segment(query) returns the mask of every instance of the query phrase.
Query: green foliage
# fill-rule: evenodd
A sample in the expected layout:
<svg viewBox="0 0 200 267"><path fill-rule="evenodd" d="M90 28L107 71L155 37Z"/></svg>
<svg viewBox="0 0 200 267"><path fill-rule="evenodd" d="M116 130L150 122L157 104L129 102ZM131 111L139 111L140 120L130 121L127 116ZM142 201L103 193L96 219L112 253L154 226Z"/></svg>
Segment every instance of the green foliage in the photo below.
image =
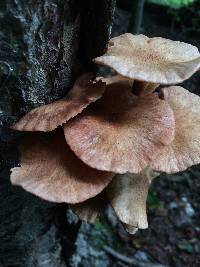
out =
<svg viewBox="0 0 200 267"><path fill-rule="evenodd" d="M199 33L200 17L200 1L195 1L194 4L183 7L184 8L176 9L176 10L171 8L168 10L168 14L172 17L175 23L175 26L177 26L181 28L182 35L179 35L179 39L182 38L183 38L183 34L187 34L187 35L192 33Z"/></svg>
<svg viewBox="0 0 200 267"><path fill-rule="evenodd" d="M102 250L102 246L110 244L108 245L112 247L117 250L118 250L121 248L119 243L115 237L113 233L113 231L111 225L106 222L102 217L101 219L97 219L92 230L90 234L90 238L94 247L98 250Z"/></svg>
<svg viewBox="0 0 200 267"><path fill-rule="evenodd" d="M156 4L168 6L172 8L180 8L184 6L188 6L188 5L193 3L197 0L148 0L148 2L154 3Z"/></svg>
<svg viewBox="0 0 200 267"><path fill-rule="evenodd" d="M148 206L152 209L164 208L164 203L160 201L158 197L157 196L156 192L150 190L148 196L147 203L148 201Z"/></svg>
<svg viewBox="0 0 200 267"><path fill-rule="evenodd" d="M200 32L199 26L200 24L200 0L146 0L149 2L165 5L168 19L170 19L173 23L173 28L179 29L179 33L177 37L177 39L181 40L182 41L187 41L188 38L191 38L192 35Z"/></svg>

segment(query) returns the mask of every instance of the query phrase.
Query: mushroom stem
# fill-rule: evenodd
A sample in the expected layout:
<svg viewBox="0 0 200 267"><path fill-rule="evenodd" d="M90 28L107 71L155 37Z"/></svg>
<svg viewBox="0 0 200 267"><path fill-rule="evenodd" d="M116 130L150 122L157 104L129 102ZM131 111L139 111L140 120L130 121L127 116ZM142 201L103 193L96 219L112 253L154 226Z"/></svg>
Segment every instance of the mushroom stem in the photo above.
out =
<svg viewBox="0 0 200 267"><path fill-rule="evenodd" d="M138 228L143 229L148 228L148 224L146 210L146 201L150 184L152 180L160 174L154 171L148 167L138 174L117 174L107 188L107 195L114 210L117 216L123 224L125 228L129 233L134 234Z"/></svg>
<svg viewBox="0 0 200 267"><path fill-rule="evenodd" d="M150 94L160 85L156 83L153 83L147 82L135 80L133 84L132 91L136 96L141 96L145 95Z"/></svg>
<svg viewBox="0 0 200 267"><path fill-rule="evenodd" d="M99 217L106 206L107 202L107 200L105 192L102 192L102 193L98 195L83 202L75 204L71 204L69 205L73 212L75 212L78 217L82 220L87 222L94 223L97 218Z"/></svg>

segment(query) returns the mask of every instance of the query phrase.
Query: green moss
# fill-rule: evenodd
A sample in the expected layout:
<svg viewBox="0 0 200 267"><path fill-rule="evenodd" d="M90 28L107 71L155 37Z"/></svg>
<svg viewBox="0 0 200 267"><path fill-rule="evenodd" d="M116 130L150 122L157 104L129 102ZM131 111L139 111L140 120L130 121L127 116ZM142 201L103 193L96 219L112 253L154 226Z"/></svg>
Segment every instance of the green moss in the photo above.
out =
<svg viewBox="0 0 200 267"><path fill-rule="evenodd" d="M174 8L182 8L180 7L186 6L193 3L194 2L196 1L194 0L148 0L148 2L154 3L156 4L168 6Z"/></svg>
<svg viewBox="0 0 200 267"><path fill-rule="evenodd" d="M164 203L161 201L159 199L156 192L151 190L150 190L148 194L148 198L147 200L148 206L151 210L152 209L164 208Z"/></svg>
<svg viewBox="0 0 200 267"><path fill-rule="evenodd" d="M97 249L102 250L102 248L104 245L108 245L114 248L115 249L120 249L121 247L119 240L118 241L115 235L114 235L112 227L103 219L98 219L94 225L94 226L92 229L90 237L90 240L96 248Z"/></svg>

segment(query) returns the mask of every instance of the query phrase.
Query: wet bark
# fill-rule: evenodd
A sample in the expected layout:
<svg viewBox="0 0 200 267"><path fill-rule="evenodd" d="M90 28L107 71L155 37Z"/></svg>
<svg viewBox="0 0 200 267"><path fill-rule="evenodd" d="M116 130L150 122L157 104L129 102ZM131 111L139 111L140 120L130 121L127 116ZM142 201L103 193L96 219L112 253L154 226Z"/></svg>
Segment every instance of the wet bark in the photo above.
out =
<svg viewBox="0 0 200 267"><path fill-rule="evenodd" d="M9 126L27 112L33 108L60 98L66 93L78 75L88 69L95 69L91 62L92 58L101 54L105 48L110 32L115 0L100 0L96 1L88 0L84 1L78 0L0 0L0 135L0 266L9 266L26 267L37 266L59 267L69 266L70 257L73 253L74 244L78 227L81 223L68 218L66 212L67 208L65 204L59 205L42 200L26 192L22 189L11 185L9 181L10 167L15 166L19 160L17 148L18 140L24 137L20 134L9 130Z"/></svg>

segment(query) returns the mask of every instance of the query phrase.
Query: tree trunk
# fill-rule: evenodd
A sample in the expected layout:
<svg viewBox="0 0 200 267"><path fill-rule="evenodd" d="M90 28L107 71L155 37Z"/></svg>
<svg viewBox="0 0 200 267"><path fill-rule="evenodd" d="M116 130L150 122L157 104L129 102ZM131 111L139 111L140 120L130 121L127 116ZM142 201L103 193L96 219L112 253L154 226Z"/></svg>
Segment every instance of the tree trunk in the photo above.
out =
<svg viewBox="0 0 200 267"><path fill-rule="evenodd" d="M9 181L9 168L15 166L18 161L17 142L21 134L9 130L8 126L17 120L25 113L35 107L51 102L64 96L78 75L83 71L94 69L91 59L101 54L105 48L110 32L115 0L82 0L0 0L0 124L0 257L0 266L19 267L59 267L70 266L68 262L73 252L74 243L80 222L68 220L66 213L67 208L65 204L59 205L42 200L26 192L22 189L11 185Z"/></svg>

